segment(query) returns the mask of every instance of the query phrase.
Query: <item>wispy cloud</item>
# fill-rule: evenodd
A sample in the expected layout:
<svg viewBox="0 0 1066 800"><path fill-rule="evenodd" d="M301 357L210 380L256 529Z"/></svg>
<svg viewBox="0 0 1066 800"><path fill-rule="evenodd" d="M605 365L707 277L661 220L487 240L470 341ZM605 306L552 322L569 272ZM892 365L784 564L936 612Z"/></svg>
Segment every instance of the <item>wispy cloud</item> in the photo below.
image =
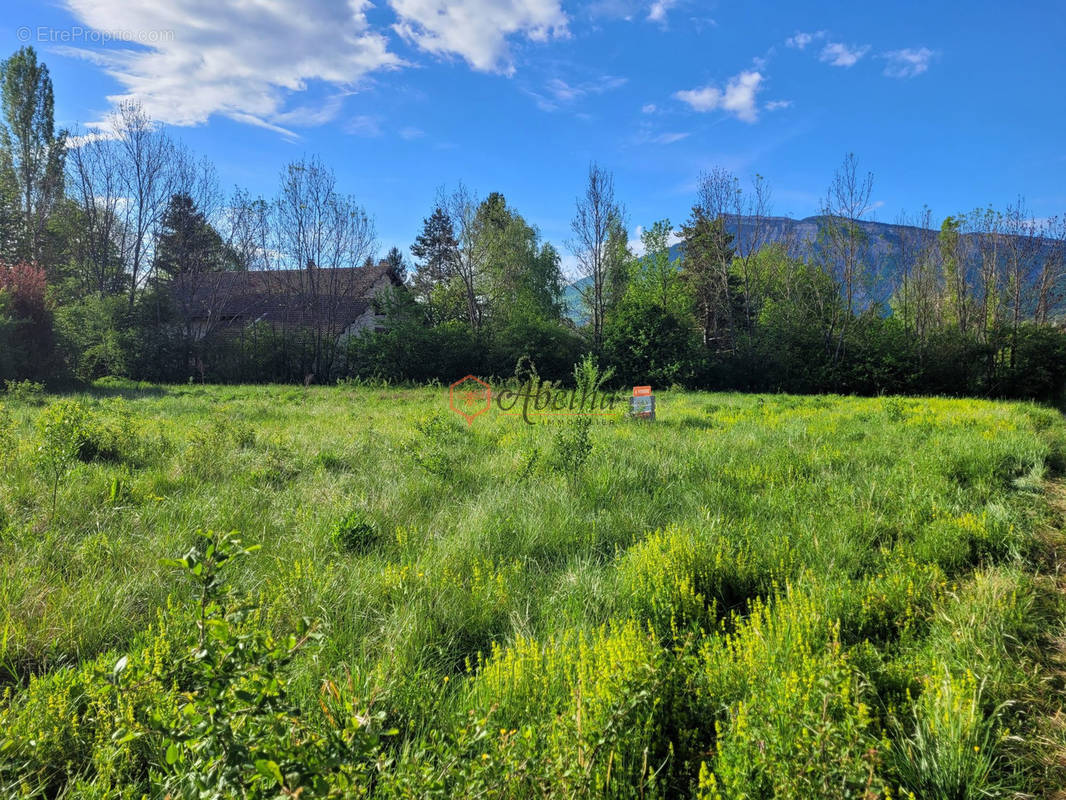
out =
<svg viewBox="0 0 1066 800"><path fill-rule="evenodd" d="M710 85L697 89L677 91L674 96L698 112L707 112L715 110L722 110L745 122L752 123L758 119L758 111L756 96L760 89L763 78L762 74L756 71L744 71L729 80L724 90Z"/></svg>
<svg viewBox="0 0 1066 800"><path fill-rule="evenodd" d="M817 40L824 38L826 34L824 30L814 32L797 32L786 40L785 44L789 47L801 50L805 49L808 45Z"/></svg>
<svg viewBox="0 0 1066 800"><path fill-rule="evenodd" d="M382 135L381 120L379 117L368 115L358 115L348 120L344 125L345 132L354 135L369 138L377 137Z"/></svg>
<svg viewBox="0 0 1066 800"><path fill-rule="evenodd" d="M402 139L409 141L421 138L425 136L425 132L417 127L409 126L400 129L399 134Z"/></svg>
<svg viewBox="0 0 1066 800"><path fill-rule="evenodd" d="M528 91L530 95L536 99L538 107L545 111L557 111L565 106L572 105L588 97L597 95L620 88L629 81L625 77L605 75L597 79L578 83L570 83L560 78L553 78L548 80L545 85L543 91Z"/></svg>
<svg viewBox="0 0 1066 800"><path fill-rule="evenodd" d="M767 102L764 106L765 110L770 111L770 112L791 107L793 105L793 101L789 100L775 100Z"/></svg>
<svg viewBox="0 0 1066 800"><path fill-rule="evenodd" d="M927 71L931 62L937 54L929 48L922 47L914 49L908 48L885 52L881 57L888 61L883 73L886 76L896 78L908 78L917 76Z"/></svg>
<svg viewBox="0 0 1066 800"><path fill-rule="evenodd" d="M657 111L657 107L654 103L649 103L642 106L641 111L645 114L652 114Z"/></svg>
<svg viewBox="0 0 1066 800"><path fill-rule="evenodd" d="M619 19L629 22L646 21L666 26L671 11L683 5L691 5L685 0L594 0L586 3L573 5L582 7L583 13L593 20L608 19Z"/></svg>
<svg viewBox="0 0 1066 800"><path fill-rule="evenodd" d="M822 50L819 57L820 60L834 66L849 68L865 56L870 49L869 45L851 46L838 42L830 42Z"/></svg>
<svg viewBox="0 0 1066 800"><path fill-rule="evenodd" d="M671 132L661 134L653 138L651 141L656 144L666 145L675 143L685 139L690 135L688 132Z"/></svg>

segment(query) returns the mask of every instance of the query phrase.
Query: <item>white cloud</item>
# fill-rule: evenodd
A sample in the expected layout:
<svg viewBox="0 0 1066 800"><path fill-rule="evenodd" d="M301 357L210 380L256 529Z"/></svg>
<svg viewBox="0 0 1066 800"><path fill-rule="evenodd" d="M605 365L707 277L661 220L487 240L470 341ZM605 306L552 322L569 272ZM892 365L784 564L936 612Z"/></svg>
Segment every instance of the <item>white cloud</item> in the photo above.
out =
<svg viewBox="0 0 1066 800"><path fill-rule="evenodd" d="M821 61L829 63L830 65L848 68L852 66L865 56L870 49L869 45L855 46L850 46L837 42L831 42L824 47L819 57Z"/></svg>
<svg viewBox="0 0 1066 800"><path fill-rule="evenodd" d="M557 0L388 0L399 19L393 29L424 51L439 55L458 55L476 70L513 74L514 68L511 58L508 37L516 34L537 42L568 35L567 29L568 19Z"/></svg>
<svg viewBox="0 0 1066 800"><path fill-rule="evenodd" d="M823 38L826 34L825 30L815 32L798 32L785 41L786 46L797 49L802 50L814 41Z"/></svg>
<svg viewBox="0 0 1066 800"><path fill-rule="evenodd" d="M907 48L884 53L882 57L889 61L883 72L885 76L897 78L908 78L917 76L927 71L931 61L937 53L927 48L911 49Z"/></svg>
<svg viewBox="0 0 1066 800"><path fill-rule="evenodd" d="M655 0L651 4L648 14L647 19L652 22L665 23L669 10L677 4L677 0Z"/></svg>
<svg viewBox="0 0 1066 800"><path fill-rule="evenodd" d="M642 106L641 113L648 114L654 114L657 110L657 105L650 103Z"/></svg>
<svg viewBox="0 0 1066 800"><path fill-rule="evenodd" d="M774 111L791 107L793 105L793 101L789 100L776 100L765 103L764 108L768 111Z"/></svg>
<svg viewBox="0 0 1066 800"><path fill-rule="evenodd" d="M226 3L195 0L66 0L67 6L80 23L99 31L170 32L137 49L121 44L96 52L67 47L64 52L84 57L102 66L123 88L123 93L108 98L113 102L137 98L152 118L175 125L198 125L214 114L288 133L286 126L318 124L338 113L342 104L333 98L322 108L285 110L288 93L304 91L310 81L320 81L347 91L374 70L402 66L402 60L388 50L386 37L370 29L365 12L370 6L369 0L321 0Z"/></svg>
<svg viewBox="0 0 1066 800"><path fill-rule="evenodd" d="M744 71L729 80L724 91L714 86L708 86L696 89L676 92L674 97L686 103L695 111L706 112L719 109L732 114L742 121L751 123L756 121L758 114L756 99L763 77L758 71Z"/></svg>
<svg viewBox="0 0 1066 800"><path fill-rule="evenodd" d="M66 136L65 143L68 148L78 148L99 141L107 141L116 138L116 134L112 131L102 126L102 123L95 123L86 133L78 133Z"/></svg>
<svg viewBox="0 0 1066 800"><path fill-rule="evenodd" d="M399 135L405 140L409 141L421 138L426 135L424 131L416 127L409 126L403 128L399 131Z"/></svg>

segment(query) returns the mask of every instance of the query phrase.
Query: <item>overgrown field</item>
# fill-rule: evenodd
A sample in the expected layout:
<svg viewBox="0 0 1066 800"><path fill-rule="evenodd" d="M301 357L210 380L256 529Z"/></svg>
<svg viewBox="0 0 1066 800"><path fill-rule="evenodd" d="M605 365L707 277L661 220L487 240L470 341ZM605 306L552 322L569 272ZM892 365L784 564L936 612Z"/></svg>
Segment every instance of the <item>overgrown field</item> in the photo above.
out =
<svg viewBox="0 0 1066 800"><path fill-rule="evenodd" d="M971 400L659 394L659 420L532 425L492 411L468 425L449 409L445 389L108 386L74 397L0 396L0 795L55 797L473 797L867 797L968 798L1049 793L1063 782L1055 716L1063 688L1051 656L1061 632L1062 604L1053 573L1060 520L1049 498L1066 456L1066 426L1058 412L1036 406Z"/></svg>

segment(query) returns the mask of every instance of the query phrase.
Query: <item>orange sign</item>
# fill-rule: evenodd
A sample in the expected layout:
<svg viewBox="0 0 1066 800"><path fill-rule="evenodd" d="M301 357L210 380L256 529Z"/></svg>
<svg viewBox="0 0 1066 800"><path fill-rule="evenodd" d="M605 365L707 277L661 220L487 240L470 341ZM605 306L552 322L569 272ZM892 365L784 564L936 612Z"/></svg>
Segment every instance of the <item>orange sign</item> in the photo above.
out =
<svg viewBox="0 0 1066 800"><path fill-rule="evenodd" d="M651 386L634 386L633 389L633 396L638 397L651 396Z"/></svg>

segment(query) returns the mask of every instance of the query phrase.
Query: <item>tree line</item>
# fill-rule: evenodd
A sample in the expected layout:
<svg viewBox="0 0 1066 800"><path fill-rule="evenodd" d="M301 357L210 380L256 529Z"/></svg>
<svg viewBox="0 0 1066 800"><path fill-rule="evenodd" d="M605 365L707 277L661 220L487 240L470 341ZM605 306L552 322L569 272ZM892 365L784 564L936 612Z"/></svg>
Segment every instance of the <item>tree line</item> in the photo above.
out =
<svg viewBox="0 0 1066 800"><path fill-rule="evenodd" d="M22 48L0 65L0 378L85 382L107 375L162 381L372 380L449 382L467 373L564 379L582 356L590 351L624 383L763 391L913 392L1028 397L1058 401L1066 384L1066 338L1060 324L1066 267L1066 217L1035 220L1022 202L947 217L937 226L930 211L898 219L892 238L871 232L873 177L849 154L835 173L820 206L814 235L801 234L772 214L772 190L761 176L747 185L722 168L700 175L690 215L677 227L664 218L643 227L639 246L629 241L630 220L609 170L593 162L576 199L570 236L560 251L498 191L482 197L465 185L441 190L408 252L393 248L381 258L370 213L340 187L332 168L313 157L286 165L273 197L256 197L240 188L224 193L213 164L197 157L133 102L122 103L104 123L73 133L55 129L52 79L32 48ZM254 271L317 311L297 325L250 321L223 307L229 276ZM374 301L381 324L349 338L336 335L343 300L360 290L359 267L386 262L400 284ZM576 282L568 290L562 252L569 254Z"/></svg>

